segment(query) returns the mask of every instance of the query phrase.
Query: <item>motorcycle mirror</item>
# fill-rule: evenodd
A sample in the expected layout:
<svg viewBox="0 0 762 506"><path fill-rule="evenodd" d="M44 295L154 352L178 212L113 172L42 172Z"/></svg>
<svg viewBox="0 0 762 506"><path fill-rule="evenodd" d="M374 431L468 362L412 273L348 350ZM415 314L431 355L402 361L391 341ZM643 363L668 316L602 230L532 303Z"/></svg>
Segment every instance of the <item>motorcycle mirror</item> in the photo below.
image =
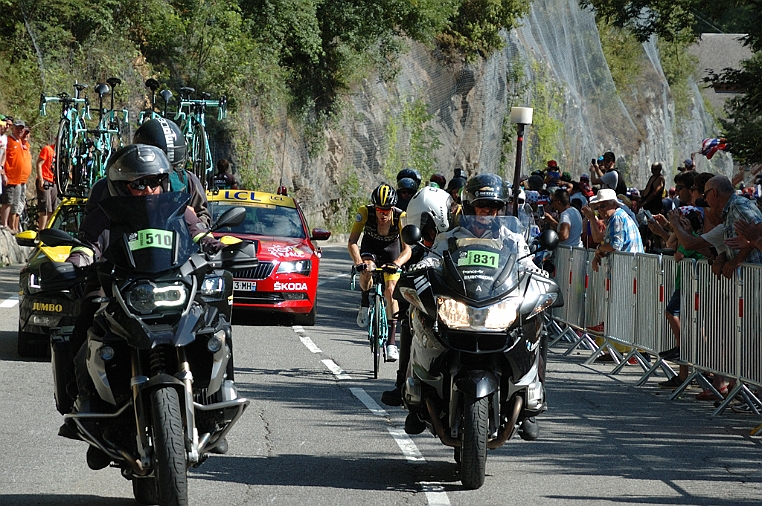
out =
<svg viewBox="0 0 762 506"><path fill-rule="evenodd" d="M540 245L543 249L547 251L551 251L556 249L559 243L559 237L556 231L550 230L546 230L541 233L538 239Z"/></svg>
<svg viewBox="0 0 762 506"><path fill-rule="evenodd" d="M412 225L407 225L402 229L401 234L402 239L406 244L411 245L416 245L421 239L421 233L420 229L416 226L411 224Z"/></svg>
<svg viewBox="0 0 762 506"><path fill-rule="evenodd" d="M54 247L59 246L85 246L83 243L66 232L58 229L44 229L39 232L37 237L43 244Z"/></svg>
<svg viewBox="0 0 762 506"><path fill-rule="evenodd" d="M212 228L212 231L218 230L224 227L234 227L243 223L246 216L246 209L243 207L234 207L229 209L223 213Z"/></svg>

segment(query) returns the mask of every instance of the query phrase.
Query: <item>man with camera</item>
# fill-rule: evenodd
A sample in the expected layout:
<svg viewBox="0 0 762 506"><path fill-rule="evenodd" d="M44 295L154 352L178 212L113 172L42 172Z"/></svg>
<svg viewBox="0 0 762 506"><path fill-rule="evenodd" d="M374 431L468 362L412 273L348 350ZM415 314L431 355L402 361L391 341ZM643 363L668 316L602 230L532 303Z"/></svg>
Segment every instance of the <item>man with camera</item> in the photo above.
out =
<svg viewBox="0 0 762 506"><path fill-rule="evenodd" d="M50 144L43 147L40 151L36 165L37 169L36 185L38 208L38 230L45 228L49 219L59 203L58 195L58 191L52 169L55 156L55 144Z"/></svg>

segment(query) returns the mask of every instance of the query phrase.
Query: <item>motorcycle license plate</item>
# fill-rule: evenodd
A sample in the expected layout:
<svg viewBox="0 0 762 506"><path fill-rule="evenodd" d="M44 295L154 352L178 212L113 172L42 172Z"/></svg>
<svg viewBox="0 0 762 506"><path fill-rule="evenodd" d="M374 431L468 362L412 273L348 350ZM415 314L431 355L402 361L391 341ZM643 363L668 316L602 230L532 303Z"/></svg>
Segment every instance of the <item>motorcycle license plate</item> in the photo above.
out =
<svg viewBox="0 0 762 506"><path fill-rule="evenodd" d="M256 282L242 281L233 281L233 287L234 291L256 291Z"/></svg>

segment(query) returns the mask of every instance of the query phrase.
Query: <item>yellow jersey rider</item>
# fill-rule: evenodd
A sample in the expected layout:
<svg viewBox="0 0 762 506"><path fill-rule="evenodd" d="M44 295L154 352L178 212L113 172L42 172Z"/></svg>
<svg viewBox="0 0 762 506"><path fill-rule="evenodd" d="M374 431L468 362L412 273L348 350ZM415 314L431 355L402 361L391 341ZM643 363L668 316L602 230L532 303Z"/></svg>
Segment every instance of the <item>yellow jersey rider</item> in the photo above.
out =
<svg viewBox="0 0 762 506"><path fill-rule="evenodd" d="M406 213L395 206L397 199L396 191L389 184L381 184L372 192L372 204L359 207L348 241L348 250L351 258L360 274L360 286L362 291L361 306L357 319L357 325L364 328L368 325L369 305L369 292L372 286L372 278L369 270L380 266L397 272L384 273L387 319L389 326L389 336L386 349L387 361L396 361L399 356L396 340L396 327L399 312L398 303L392 296L400 275L399 268L407 262L411 255L411 248L400 239L400 218ZM362 233L362 243L357 245Z"/></svg>

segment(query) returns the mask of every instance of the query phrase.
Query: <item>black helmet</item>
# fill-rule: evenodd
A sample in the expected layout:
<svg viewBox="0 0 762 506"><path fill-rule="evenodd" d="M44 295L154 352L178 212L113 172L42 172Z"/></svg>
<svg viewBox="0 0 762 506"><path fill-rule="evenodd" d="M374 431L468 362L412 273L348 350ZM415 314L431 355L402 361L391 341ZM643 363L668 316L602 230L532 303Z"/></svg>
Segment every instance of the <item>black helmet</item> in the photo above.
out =
<svg viewBox="0 0 762 506"><path fill-rule="evenodd" d="M133 143L138 144L146 144L158 147L164 151L173 168L178 169L183 168L185 164L187 156L187 147L185 138L181 130L173 121L163 118L156 118L143 123L137 130L133 138Z"/></svg>
<svg viewBox="0 0 762 506"><path fill-rule="evenodd" d="M143 144L133 144L124 147L117 151L111 158L107 167L107 180L110 196L126 196L131 195L127 187L128 183L153 176L158 176L164 191L167 190L168 175L173 169L166 155L162 150L155 146Z"/></svg>
<svg viewBox="0 0 762 506"><path fill-rule="evenodd" d="M396 205L398 199L396 191L389 185L384 183L380 185L373 191L372 198L372 202L374 206L384 209L390 209Z"/></svg>
<svg viewBox="0 0 762 506"><path fill-rule="evenodd" d="M416 169L407 168L399 171L396 178L398 182L404 178L410 178L414 180L419 187L421 180L421 174Z"/></svg>
<svg viewBox="0 0 762 506"><path fill-rule="evenodd" d="M419 184L415 180L411 178L406 178L398 179L397 186L397 191L408 190L414 194L418 189Z"/></svg>
<svg viewBox="0 0 762 506"><path fill-rule="evenodd" d="M462 194L462 202L464 214L469 215L475 214L474 207L476 203L486 201L499 202L504 208L506 201L506 194L504 185L501 177L493 174L481 174L471 178L467 181Z"/></svg>
<svg viewBox="0 0 762 506"><path fill-rule="evenodd" d="M458 190L466 185L467 179L463 177L458 176L451 179L448 183L446 188L448 192L454 190Z"/></svg>

